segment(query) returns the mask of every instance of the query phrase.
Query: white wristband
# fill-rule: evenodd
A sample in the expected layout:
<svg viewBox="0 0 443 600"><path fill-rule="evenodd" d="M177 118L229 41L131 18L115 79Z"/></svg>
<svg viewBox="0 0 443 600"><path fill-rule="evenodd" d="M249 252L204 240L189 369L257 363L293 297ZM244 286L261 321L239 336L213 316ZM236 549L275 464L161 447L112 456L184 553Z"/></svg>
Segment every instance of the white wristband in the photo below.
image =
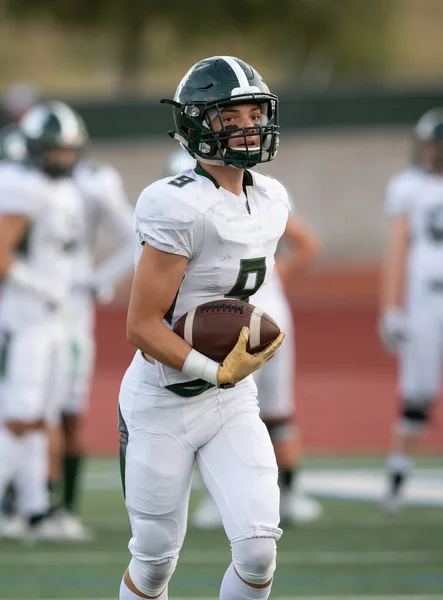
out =
<svg viewBox="0 0 443 600"><path fill-rule="evenodd" d="M24 263L17 261L13 263L8 272L8 279L15 284L25 289L29 292L39 296L47 301L57 303L61 302L65 296L62 289L54 285L49 281Z"/></svg>
<svg viewBox="0 0 443 600"><path fill-rule="evenodd" d="M215 361L208 358L192 348L185 360L182 368L182 372L190 376L201 379L217 386L217 373L220 365Z"/></svg>

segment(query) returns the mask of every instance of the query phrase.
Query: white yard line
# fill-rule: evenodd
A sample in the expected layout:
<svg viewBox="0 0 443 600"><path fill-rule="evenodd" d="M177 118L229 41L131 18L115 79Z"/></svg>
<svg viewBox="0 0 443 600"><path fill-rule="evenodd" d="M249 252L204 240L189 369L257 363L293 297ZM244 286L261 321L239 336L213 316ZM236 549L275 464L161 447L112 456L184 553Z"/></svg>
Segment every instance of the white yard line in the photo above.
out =
<svg viewBox="0 0 443 600"><path fill-rule="evenodd" d="M437 563L443 563L443 552L424 550L414 551L384 551L360 552L326 551L299 553L279 551L277 560L279 565L380 565L423 564L432 562ZM107 564L125 564L129 558L129 553L124 551L107 552L93 551L87 551L79 553L70 551L56 552L38 551L40 552L24 552L20 554L20 564L24 566L77 566ZM229 552L209 551L184 551L180 557L179 564L196 565L227 564L230 559ZM18 562L16 556L12 554L0 554L0 565L14 565Z"/></svg>

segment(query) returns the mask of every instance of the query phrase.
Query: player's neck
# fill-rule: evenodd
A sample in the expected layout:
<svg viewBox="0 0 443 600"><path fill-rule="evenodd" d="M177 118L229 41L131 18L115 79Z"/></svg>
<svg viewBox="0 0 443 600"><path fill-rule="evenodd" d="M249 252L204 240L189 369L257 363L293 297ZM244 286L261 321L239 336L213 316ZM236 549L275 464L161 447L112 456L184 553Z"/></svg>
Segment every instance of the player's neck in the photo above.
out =
<svg viewBox="0 0 443 600"><path fill-rule="evenodd" d="M243 190L243 184L244 170L228 166L221 166L205 164L199 165L210 175L216 180L220 187L238 196L240 196Z"/></svg>

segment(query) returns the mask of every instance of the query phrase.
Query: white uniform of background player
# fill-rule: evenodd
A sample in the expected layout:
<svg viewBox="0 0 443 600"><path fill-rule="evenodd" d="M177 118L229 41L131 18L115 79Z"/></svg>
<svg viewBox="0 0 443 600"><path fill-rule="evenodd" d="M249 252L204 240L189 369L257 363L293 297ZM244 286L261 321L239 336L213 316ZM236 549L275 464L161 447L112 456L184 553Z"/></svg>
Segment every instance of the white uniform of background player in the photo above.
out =
<svg viewBox="0 0 443 600"><path fill-rule="evenodd" d="M11 164L0 168L0 216L19 215L27 218L30 224L29 231L21 246L16 249L14 267L2 283L0 297L1 367L0 408L3 425L0 430L0 497L4 492L5 486L15 478L18 492L19 511L30 517L44 513L48 509L47 476L47 454L46 437L41 428L14 435L9 428L8 423L31 424L38 421L52 422L58 419L61 404L65 391L68 355L66 351L64 320L75 268L74 251L84 235L84 226L81 197L70 179L52 179L37 169Z"/></svg>
<svg viewBox="0 0 443 600"><path fill-rule="evenodd" d="M392 181L388 190L387 211L390 216L407 216L410 223L410 245L407 262L405 293L405 339L400 348L400 371L399 392L405 402L403 419L398 426L409 429L420 429L423 424L423 418L408 418L407 413L416 411L424 415L440 390L441 364L443 343L443 177L418 171L405 174Z"/></svg>
<svg viewBox="0 0 443 600"><path fill-rule="evenodd" d="M84 527L77 515L83 458L82 419L87 409L95 356L95 302L107 303L112 300L116 286L125 275L132 272L135 247L133 228L133 208L128 202L120 175L110 166L81 161L74 170L73 179L82 197L86 234L84 242L78 249L75 256L76 272L72 289L70 312L76 317L66 319L67 338L70 348L70 366L67 392L61 408L64 439L63 480L61 507L57 514L60 524L71 539L86 540L91 539L92 533ZM112 239L114 250L103 260L95 265L97 238L100 232ZM54 443L53 469L52 478L57 481L59 467L57 447Z"/></svg>
<svg viewBox="0 0 443 600"><path fill-rule="evenodd" d="M261 308L271 316L278 324L281 330L286 332L285 339L281 347L282 351L275 355L275 359L264 365L254 376L258 389L258 396L260 408L260 415L265 422L280 421L283 428L292 417L294 412L295 358L295 338L293 328L293 320L291 310L283 289L277 270L275 270L268 284L264 286L250 299L251 303Z"/></svg>
<svg viewBox="0 0 443 600"><path fill-rule="evenodd" d="M132 271L135 246L133 227L133 208L128 202L121 177L115 169L110 166L81 162L75 169L73 178L82 196L86 227L85 244L79 248L76 258L77 266L72 295L72 309L76 316L76 321L68 323L74 355L73 371L70 389L61 412L68 414L79 414L86 410L95 353L94 329L95 323L95 300L106 302L112 300L115 287L123 277ZM117 248L104 260L95 266L95 257L98 232L102 227L117 244Z"/></svg>
<svg viewBox="0 0 443 600"><path fill-rule="evenodd" d="M399 376L400 414L395 427L393 448L387 463L389 478L389 489L383 506L390 511L397 509L403 500L401 491L411 468L411 457L416 451L419 439L430 417L431 406L440 391L443 349L443 155L441 146L443 138L443 110L433 110L423 116L418 123L416 133L420 163L392 178L387 187L386 210L393 220L390 250L385 268L384 289L384 310L381 326L382 339L388 349L397 353L399 360Z"/></svg>

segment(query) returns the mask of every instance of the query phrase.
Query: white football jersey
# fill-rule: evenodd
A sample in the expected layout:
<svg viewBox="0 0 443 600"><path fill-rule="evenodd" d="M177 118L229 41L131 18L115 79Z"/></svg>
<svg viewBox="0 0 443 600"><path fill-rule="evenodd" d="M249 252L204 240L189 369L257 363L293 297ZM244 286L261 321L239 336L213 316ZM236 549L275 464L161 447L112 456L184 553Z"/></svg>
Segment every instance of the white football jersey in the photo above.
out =
<svg viewBox="0 0 443 600"><path fill-rule="evenodd" d="M180 316L202 303L225 298L237 298L246 300L258 290L271 276L277 244L285 229L290 207L286 191L280 183L267 175L245 171L245 192L239 197L222 188L199 166L194 170L187 170L174 177L165 178L152 184L143 191L137 203L135 213L135 226L138 245L136 263L141 253L143 244L147 243L162 251L183 256L189 259L185 276L173 304L164 319L172 326ZM189 382L188 376L157 363L160 386Z"/></svg>
<svg viewBox="0 0 443 600"><path fill-rule="evenodd" d="M394 216L401 215L408 216L410 221L410 237L408 255L406 290L406 305L410 311L419 307L423 307L430 302L440 305L443 291L443 177L417 169L408 169L392 179L388 185L386 204L388 213Z"/></svg>
<svg viewBox="0 0 443 600"><path fill-rule="evenodd" d="M29 220L30 225L25 238L16 250L17 257L35 271L42 280L47 279L49 286L58 285L70 289L74 272L74 253L84 234L84 223L81 197L73 182L69 178L52 179L36 169L26 166L11 163L0 166L0 214L10 214L25 215ZM50 307L41 299L10 281L6 280L0 287L0 322L11 329L36 322L50 314Z"/></svg>
<svg viewBox="0 0 443 600"><path fill-rule="evenodd" d="M112 287L123 276L132 270L135 247L133 227L133 207L129 204L119 173L110 166L84 162L80 162L74 170L73 180L81 194L83 210L86 227L86 233L83 243L78 248L76 254L76 273L74 281L72 298L76 315L87 328L91 329L93 325L94 304L91 292L92 287ZM99 226L104 226L107 232L120 242L116 250L96 267L94 259Z"/></svg>

